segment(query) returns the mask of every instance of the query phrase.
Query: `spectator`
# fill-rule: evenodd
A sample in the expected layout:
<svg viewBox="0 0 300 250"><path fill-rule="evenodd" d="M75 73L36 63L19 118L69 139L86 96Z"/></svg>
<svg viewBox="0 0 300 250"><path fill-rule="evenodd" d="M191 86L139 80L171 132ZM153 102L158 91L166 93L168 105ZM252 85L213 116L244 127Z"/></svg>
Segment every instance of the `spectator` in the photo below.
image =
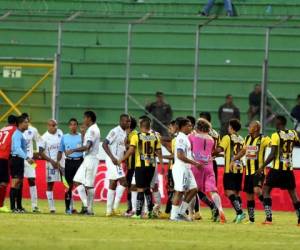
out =
<svg viewBox="0 0 300 250"><path fill-rule="evenodd" d="M208 0L208 2L205 6L202 12L201 11L201 15L206 16L208 16L214 4L215 0ZM228 17L229 16L233 16L233 10L231 0L224 0L224 7L226 11Z"/></svg>
<svg viewBox="0 0 300 250"><path fill-rule="evenodd" d="M218 116L219 114L220 126L221 126L220 131L220 136L223 137L227 132L228 124L229 120L234 119L240 119L240 112L238 108L234 105L232 95L228 94L226 97L226 100L224 104L219 107Z"/></svg>
<svg viewBox="0 0 300 250"><path fill-rule="evenodd" d="M172 110L171 106L164 101L164 94L161 92L157 92L156 95L156 101L146 106L146 110L151 114L164 125L167 126L165 127L164 127L155 120L153 118L153 121L152 128L163 136L168 136L168 132L167 127L172 119Z"/></svg>
<svg viewBox="0 0 300 250"><path fill-rule="evenodd" d="M295 128L298 133L300 133L300 93L297 98L297 105L292 109L291 114L292 117L295 118L296 122L295 120Z"/></svg>

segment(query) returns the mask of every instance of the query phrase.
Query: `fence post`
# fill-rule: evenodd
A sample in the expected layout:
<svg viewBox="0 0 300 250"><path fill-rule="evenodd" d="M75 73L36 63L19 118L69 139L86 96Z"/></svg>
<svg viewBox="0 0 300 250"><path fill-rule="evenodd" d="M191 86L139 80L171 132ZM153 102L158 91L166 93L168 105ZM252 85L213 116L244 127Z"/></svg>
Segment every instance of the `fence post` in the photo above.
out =
<svg viewBox="0 0 300 250"><path fill-rule="evenodd" d="M128 42L127 51L126 68L126 73L125 90L125 112L127 115L128 111L128 99L129 89L130 75L131 57L131 49L132 43L131 45L132 35L132 25L131 22L128 26Z"/></svg>
<svg viewBox="0 0 300 250"><path fill-rule="evenodd" d="M200 27L201 26L197 25L195 43L195 55L194 72L193 90L193 116L196 117L197 103L197 92L199 72L199 43Z"/></svg>

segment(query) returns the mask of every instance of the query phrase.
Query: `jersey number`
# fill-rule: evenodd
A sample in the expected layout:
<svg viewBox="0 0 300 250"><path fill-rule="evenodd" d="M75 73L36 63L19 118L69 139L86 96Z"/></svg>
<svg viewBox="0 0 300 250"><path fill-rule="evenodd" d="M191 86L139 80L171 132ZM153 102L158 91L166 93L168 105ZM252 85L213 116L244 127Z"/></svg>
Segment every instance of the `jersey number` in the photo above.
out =
<svg viewBox="0 0 300 250"><path fill-rule="evenodd" d="M9 132L7 131L0 131L0 145L3 145L6 141L7 137L8 139Z"/></svg>
<svg viewBox="0 0 300 250"><path fill-rule="evenodd" d="M283 143L282 148L282 152L285 153L292 153L293 149L293 143L291 141L287 141Z"/></svg>
<svg viewBox="0 0 300 250"><path fill-rule="evenodd" d="M153 148L151 145L151 143L152 142L148 141L144 143L144 154L150 155L153 154L154 149Z"/></svg>
<svg viewBox="0 0 300 250"><path fill-rule="evenodd" d="M242 144L238 144L240 143L236 144L235 144L233 148L233 151L234 155L237 155L240 151L242 148Z"/></svg>

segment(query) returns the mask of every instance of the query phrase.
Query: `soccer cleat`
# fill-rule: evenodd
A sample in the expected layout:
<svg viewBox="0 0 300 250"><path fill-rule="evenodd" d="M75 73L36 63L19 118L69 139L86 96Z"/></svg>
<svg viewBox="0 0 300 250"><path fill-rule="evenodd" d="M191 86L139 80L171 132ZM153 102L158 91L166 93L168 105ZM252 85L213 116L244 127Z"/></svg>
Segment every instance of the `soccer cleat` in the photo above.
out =
<svg viewBox="0 0 300 250"><path fill-rule="evenodd" d="M219 221L219 212L217 208L213 208L212 211L212 217L213 215L212 219L214 223L215 222Z"/></svg>
<svg viewBox="0 0 300 250"><path fill-rule="evenodd" d="M234 223L238 224L242 222L246 217L246 215L247 214L244 213L237 215L236 220L236 222Z"/></svg>
<svg viewBox="0 0 300 250"><path fill-rule="evenodd" d="M236 223L237 218L237 214L236 216L233 220L232 223Z"/></svg>
<svg viewBox="0 0 300 250"><path fill-rule="evenodd" d="M273 225L272 221L264 220L266 221L262 222L262 225Z"/></svg>
<svg viewBox="0 0 300 250"><path fill-rule="evenodd" d="M79 214L83 215L87 213L88 210L87 207L82 207L82 208Z"/></svg>
<svg viewBox="0 0 300 250"><path fill-rule="evenodd" d="M125 217L130 217L134 215L136 213L133 211L126 211L124 214Z"/></svg>
<svg viewBox="0 0 300 250"><path fill-rule="evenodd" d="M20 208L16 210L18 210L18 213L27 213L27 212L24 208Z"/></svg>
<svg viewBox="0 0 300 250"><path fill-rule="evenodd" d="M3 213L7 213L11 212L11 210L5 206L1 207L0 208L0 212Z"/></svg>
<svg viewBox="0 0 300 250"><path fill-rule="evenodd" d="M112 217L113 215L113 213L111 212L106 212L106 217Z"/></svg>
<svg viewBox="0 0 300 250"><path fill-rule="evenodd" d="M227 222L224 212L222 211L223 212L219 212L220 222L221 223L223 224Z"/></svg>
<svg viewBox="0 0 300 250"><path fill-rule="evenodd" d="M19 211L17 208L15 208L11 210L11 212L16 214L20 212Z"/></svg>
<svg viewBox="0 0 300 250"><path fill-rule="evenodd" d="M195 212L193 216L193 219L196 220L202 220L202 216L201 216L200 212Z"/></svg>
<svg viewBox="0 0 300 250"><path fill-rule="evenodd" d="M93 211L89 211L84 215L91 216L95 216L95 213Z"/></svg>
<svg viewBox="0 0 300 250"><path fill-rule="evenodd" d="M122 216L122 214L120 210L112 210L113 217L114 216Z"/></svg>
<svg viewBox="0 0 300 250"><path fill-rule="evenodd" d="M72 210L71 209L67 209L65 212L65 214L70 215L72 215Z"/></svg>
<svg viewBox="0 0 300 250"><path fill-rule="evenodd" d="M160 219L169 219L170 218L170 214L168 213L162 212L159 216Z"/></svg>
<svg viewBox="0 0 300 250"><path fill-rule="evenodd" d="M188 217L184 215L178 214L176 218L175 217L175 221L180 221L191 222L192 220Z"/></svg>
<svg viewBox="0 0 300 250"><path fill-rule="evenodd" d="M248 220L243 223L245 225L252 225L256 223L253 221Z"/></svg>
<svg viewBox="0 0 300 250"><path fill-rule="evenodd" d="M131 216L131 218L136 219L143 219L141 215L137 215L135 214Z"/></svg>
<svg viewBox="0 0 300 250"><path fill-rule="evenodd" d="M56 212L56 210L50 210L50 214L55 214Z"/></svg>
<svg viewBox="0 0 300 250"><path fill-rule="evenodd" d="M33 213L41 213L41 212L38 207L34 207L32 210Z"/></svg>

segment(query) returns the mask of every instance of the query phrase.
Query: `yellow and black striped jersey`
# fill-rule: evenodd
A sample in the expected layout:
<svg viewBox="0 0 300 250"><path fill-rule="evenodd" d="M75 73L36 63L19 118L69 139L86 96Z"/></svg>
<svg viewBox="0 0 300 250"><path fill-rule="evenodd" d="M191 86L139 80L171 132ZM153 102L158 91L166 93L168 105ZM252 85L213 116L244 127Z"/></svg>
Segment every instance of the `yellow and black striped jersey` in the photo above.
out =
<svg viewBox="0 0 300 250"><path fill-rule="evenodd" d="M127 169L134 169L135 165L135 154L134 154L130 156L127 161ZM131 137L132 139L133 135L137 135L138 133L138 131L136 130L131 131L128 135L128 143L130 146Z"/></svg>
<svg viewBox="0 0 300 250"><path fill-rule="evenodd" d="M283 170L285 171L294 169L293 168L292 157L294 146L296 142L300 142L296 131L294 130L281 130L277 132L272 134L271 141L271 145L277 147L275 158L273 162L273 169L279 170Z"/></svg>
<svg viewBox="0 0 300 250"><path fill-rule="evenodd" d="M171 154L173 155L173 159L171 160L169 160L169 164L168 165L169 169L172 169L172 167L174 163L174 155L175 147L176 137L174 137L171 142Z"/></svg>
<svg viewBox="0 0 300 250"><path fill-rule="evenodd" d="M237 155L242 148L243 148L244 140L240 135L236 134L232 134L232 135L224 135L219 145L224 151L224 158L225 162L224 167L224 173L230 173L230 164L233 159L235 155ZM243 169L237 169L235 166L232 173L243 173Z"/></svg>
<svg viewBox="0 0 300 250"><path fill-rule="evenodd" d="M249 135L245 138L244 148L246 151L245 157L246 159L246 175L253 175L258 170L259 166L263 165L264 162L266 149L271 145L271 141L270 137L266 136L260 135L259 136L254 138Z"/></svg>

